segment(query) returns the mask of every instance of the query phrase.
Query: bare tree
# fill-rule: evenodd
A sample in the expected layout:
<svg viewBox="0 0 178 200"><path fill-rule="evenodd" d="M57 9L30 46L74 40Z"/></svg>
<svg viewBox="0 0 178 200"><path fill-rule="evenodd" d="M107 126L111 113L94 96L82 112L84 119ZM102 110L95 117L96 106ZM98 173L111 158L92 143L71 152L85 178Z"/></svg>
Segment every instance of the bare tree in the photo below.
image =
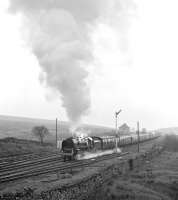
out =
<svg viewBox="0 0 178 200"><path fill-rule="evenodd" d="M43 146L44 141L44 137L48 135L49 135L49 133L48 129L44 126L35 126L34 128L33 126L32 132L40 141Z"/></svg>

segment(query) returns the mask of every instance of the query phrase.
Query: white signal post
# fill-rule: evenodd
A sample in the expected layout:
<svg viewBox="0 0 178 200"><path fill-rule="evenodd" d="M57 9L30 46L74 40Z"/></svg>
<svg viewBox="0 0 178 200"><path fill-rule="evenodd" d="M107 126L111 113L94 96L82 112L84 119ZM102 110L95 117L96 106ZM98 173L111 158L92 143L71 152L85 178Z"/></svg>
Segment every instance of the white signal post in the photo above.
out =
<svg viewBox="0 0 178 200"><path fill-rule="evenodd" d="M116 147L116 151L117 153L118 143L118 125L117 121L119 113L122 111L121 109L117 112L115 112L115 124L116 128L115 126L116 131L115 129L116 133L116 146L115 149ZM119 135L119 145L120 143L120 133Z"/></svg>

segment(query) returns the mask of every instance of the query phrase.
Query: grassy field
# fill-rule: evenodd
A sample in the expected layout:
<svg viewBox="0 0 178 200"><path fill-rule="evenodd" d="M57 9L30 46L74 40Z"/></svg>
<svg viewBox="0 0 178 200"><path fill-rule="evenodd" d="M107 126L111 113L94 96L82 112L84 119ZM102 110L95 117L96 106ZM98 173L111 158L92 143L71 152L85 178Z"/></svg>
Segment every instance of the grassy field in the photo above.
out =
<svg viewBox="0 0 178 200"><path fill-rule="evenodd" d="M46 138L46 142L55 142L55 120L35 119L25 118L19 117L1 116L0 114L0 140L1 138L12 137L22 139L32 140L36 140L36 139L31 132L31 131L34 126L38 126L42 125L46 126L49 130L50 131L50 135ZM91 135L110 135L114 134L114 130L113 129L101 126L89 125L84 125L81 125L80 129L82 129ZM61 138L65 138L71 136L71 134L69 130L69 123L61 121L59 121L58 124L58 137Z"/></svg>
<svg viewBox="0 0 178 200"><path fill-rule="evenodd" d="M26 140L13 138L6 138L4 139L0 139L0 158L10 156L28 154L35 153L40 155L44 155L46 153L58 151L55 145L51 143L46 143L43 145L41 145L41 143L37 141Z"/></svg>
<svg viewBox="0 0 178 200"><path fill-rule="evenodd" d="M96 200L102 199L105 200L114 200L118 199L125 200L178 200L178 136L166 136L162 142L165 145L166 151L158 157L146 163L142 166L140 166L133 171L123 176L114 177L111 181L105 184L98 195L97 194Z"/></svg>

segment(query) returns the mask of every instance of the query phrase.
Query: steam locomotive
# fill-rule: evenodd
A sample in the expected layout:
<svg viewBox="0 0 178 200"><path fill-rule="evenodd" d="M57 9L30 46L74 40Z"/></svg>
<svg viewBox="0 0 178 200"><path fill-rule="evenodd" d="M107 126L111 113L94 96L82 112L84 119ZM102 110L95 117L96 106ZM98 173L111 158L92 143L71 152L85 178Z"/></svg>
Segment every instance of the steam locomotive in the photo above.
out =
<svg viewBox="0 0 178 200"><path fill-rule="evenodd" d="M62 141L62 153L64 160L64 161L69 160L73 160L77 159L78 155L83 153L84 152L94 152L99 150L103 150L114 149L116 146L116 139L118 143L118 147L123 147L127 145L130 145L138 143L138 139L137 135L132 135L134 136L129 136L121 137L119 142L119 138L114 136L104 136L100 137L94 136L82 138L72 137L66 139ZM148 133L146 134L141 134L139 138L139 143L144 142L150 140L155 139L161 135L157 133Z"/></svg>

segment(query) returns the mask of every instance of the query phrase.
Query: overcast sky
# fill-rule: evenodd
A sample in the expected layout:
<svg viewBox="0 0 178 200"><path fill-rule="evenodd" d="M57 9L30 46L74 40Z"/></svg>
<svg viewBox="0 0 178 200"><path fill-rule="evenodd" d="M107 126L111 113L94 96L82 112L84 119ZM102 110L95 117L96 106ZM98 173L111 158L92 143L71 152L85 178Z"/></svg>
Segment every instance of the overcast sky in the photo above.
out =
<svg viewBox="0 0 178 200"><path fill-rule="evenodd" d="M140 121L140 126L149 129L154 129L162 127L178 126L178 22L178 0L137 0L135 13L131 18L127 34L128 49L121 51L121 47L117 45L123 42L118 43L117 41L122 39L116 30L115 23L111 23L107 25L101 22L97 24L90 34L92 45L94 60L88 66L89 75L87 79L88 87L90 88L91 102L90 112L83 118L83 122L108 126L114 126L114 112L118 109L122 109L119 118L119 124L126 122L129 126L135 127L138 120ZM36 57L32 52L24 40L23 36L22 15L12 15L7 12L8 1L0 1L0 87L1 94L0 99L0 114L9 115L53 119L57 117L62 120L68 120L65 109L62 106L62 101L56 93L39 82L39 75L41 70ZM120 12L117 9L113 12Z"/></svg>

